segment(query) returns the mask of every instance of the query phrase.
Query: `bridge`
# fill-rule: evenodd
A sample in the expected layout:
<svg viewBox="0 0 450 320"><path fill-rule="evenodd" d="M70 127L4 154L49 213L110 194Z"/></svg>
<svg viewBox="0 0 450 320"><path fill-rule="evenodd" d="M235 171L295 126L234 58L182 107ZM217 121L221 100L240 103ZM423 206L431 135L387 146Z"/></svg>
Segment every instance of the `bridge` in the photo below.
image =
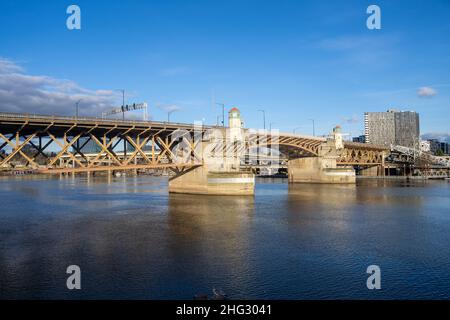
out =
<svg viewBox="0 0 450 320"><path fill-rule="evenodd" d="M384 167L384 160L389 151L383 147L342 141L342 135L337 131L327 138L290 134L264 130L253 130L234 125L229 127L207 126L200 123L189 124L183 123L151 121L126 121L86 117L74 117L5 113L0 113L0 170L9 170L21 168L40 173L70 173L125 170L169 168L175 173L171 180L174 190L181 190L186 188L176 188L177 181L181 181L201 171L207 176L200 178L219 183L205 183L217 186L216 191L229 182L243 181L245 186L251 180L252 174L240 170L240 163L255 150L259 153L264 149L271 156L287 158L291 181L320 182L315 180L318 172L328 174L328 182L353 182L352 166L373 167L380 168ZM94 146L95 152L87 154L84 150L87 145ZM309 168L309 173L302 171L305 166ZM248 191L248 185L243 187L244 193Z"/></svg>
<svg viewBox="0 0 450 320"><path fill-rule="evenodd" d="M426 163L444 167L450 167L450 159L446 157L438 157L422 151L423 150L408 147L392 145L391 150L396 157L392 161L405 162L415 162L418 160Z"/></svg>

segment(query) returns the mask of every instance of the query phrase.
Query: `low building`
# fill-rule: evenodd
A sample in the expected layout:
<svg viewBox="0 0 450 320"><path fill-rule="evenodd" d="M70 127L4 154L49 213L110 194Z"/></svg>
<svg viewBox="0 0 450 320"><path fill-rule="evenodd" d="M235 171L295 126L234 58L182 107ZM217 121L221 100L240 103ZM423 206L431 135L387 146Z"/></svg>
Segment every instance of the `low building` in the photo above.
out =
<svg viewBox="0 0 450 320"><path fill-rule="evenodd" d="M366 141L365 135L361 135L357 137L353 137L352 141L354 142L361 143L365 143Z"/></svg>
<svg viewBox="0 0 450 320"><path fill-rule="evenodd" d="M430 145L430 151L432 154L436 154L440 148L440 142L436 139L429 139L428 141Z"/></svg>
<svg viewBox="0 0 450 320"><path fill-rule="evenodd" d="M446 142L442 142L437 139L430 139L426 141L430 144L430 153L434 154L435 155L449 155L450 153L450 147L448 143Z"/></svg>
<svg viewBox="0 0 450 320"><path fill-rule="evenodd" d="M449 144L445 142L440 142L440 149L444 155L449 155Z"/></svg>

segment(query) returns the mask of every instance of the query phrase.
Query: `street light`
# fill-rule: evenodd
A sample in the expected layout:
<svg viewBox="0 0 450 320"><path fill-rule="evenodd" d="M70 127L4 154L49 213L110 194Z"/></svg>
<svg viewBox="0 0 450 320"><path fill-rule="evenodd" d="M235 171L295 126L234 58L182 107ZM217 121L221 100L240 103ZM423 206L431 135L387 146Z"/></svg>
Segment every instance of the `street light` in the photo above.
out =
<svg viewBox="0 0 450 320"><path fill-rule="evenodd" d="M225 127L225 121L224 123L225 115L225 104L221 103L216 103L217 105L222 106L222 126Z"/></svg>
<svg viewBox="0 0 450 320"><path fill-rule="evenodd" d="M297 127L293 129L293 134L295 134L296 130L301 128L302 127Z"/></svg>
<svg viewBox="0 0 450 320"><path fill-rule="evenodd" d="M271 122L269 125L269 131L272 131L272 125L276 123L275 122Z"/></svg>
<svg viewBox="0 0 450 320"><path fill-rule="evenodd" d="M126 120L125 119L125 89L117 89L117 90L122 92L123 103L122 106L122 121ZM126 139L123 139L123 151L124 159L126 158L127 154L127 143Z"/></svg>
<svg viewBox="0 0 450 320"><path fill-rule="evenodd" d="M125 112L125 90L123 89L117 89L117 90L122 92L123 101L122 108L122 115L123 115L122 119L123 121L125 120L124 116Z"/></svg>
<svg viewBox="0 0 450 320"><path fill-rule="evenodd" d="M78 118L79 114L79 104L82 100L83 99L79 99L76 103L76 118Z"/></svg>
<svg viewBox="0 0 450 320"><path fill-rule="evenodd" d="M313 119L307 119L311 121L312 121L313 131L313 136L315 136L315 120Z"/></svg>
<svg viewBox="0 0 450 320"><path fill-rule="evenodd" d="M259 109L258 111L263 113L263 125L264 131L266 129L265 122L266 124L265 117L265 110Z"/></svg>
<svg viewBox="0 0 450 320"><path fill-rule="evenodd" d="M167 122L170 122L170 116L172 113L178 111L176 110L171 110L169 111L168 112L168 116L167 120L168 118Z"/></svg>

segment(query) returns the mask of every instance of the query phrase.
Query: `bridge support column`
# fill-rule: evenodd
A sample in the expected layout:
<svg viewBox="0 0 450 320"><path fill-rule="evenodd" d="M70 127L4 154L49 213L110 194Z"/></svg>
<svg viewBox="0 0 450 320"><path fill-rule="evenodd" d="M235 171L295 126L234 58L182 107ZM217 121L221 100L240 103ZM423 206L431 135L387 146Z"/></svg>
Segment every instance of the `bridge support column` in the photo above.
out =
<svg viewBox="0 0 450 320"><path fill-rule="evenodd" d="M361 176L382 176L384 175L382 171L383 170L381 166L377 165L375 166L369 167L360 169L359 174Z"/></svg>
<svg viewBox="0 0 450 320"><path fill-rule="evenodd" d="M182 173L177 174L169 179L169 192L174 193L198 194L219 195L254 195L255 178L254 174L248 172L232 171L210 171L207 166L204 165L190 169Z"/></svg>
<svg viewBox="0 0 450 320"><path fill-rule="evenodd" d="M169 192L174 193L200 194L211 195L254 195L255 175L250 172L240 170L241 159L245 153L245 136L241 121L239 118L237 109L230 110L230 128L217 129L207 132L203 137L201 141L194 141L189 150L195 156L191 159L199 165L181 172L177 171L176 175L169 178Z"/></svg>
<svg viewBox="0 0 450 320"><path fill-rule="evenodd" d="M198 162L198 166L177 173L173 176L169 178L169 192L174 193L200 194L213 195L254 195L255 175L249 171L242 171L240 168L240 160L242 156L241 152L236 150L228 152L226 150L236 145L228 140L222 140L219 138L211 138L211 140L202 142L202 147L200 151L202 161Z"/></svg>
<svg viewBox="0 0 450 320"><path fill-rule="evenodd" d="M341 184L356 183L355 170L351 167L337 167L337 159L344 148L340 126L333 129L333 137L319 147L318 157L313 157L301 158L288 161L288 173L290 182L317 183L339 183Z"/></svg>
<svg viewBox="0 0 450 320"><path fill-rule="evenodd" d="M355 173L353 168L337 167L335 159L329 159L322 157L310 157L306 158L301 158L288 161L288 170L289 182L294 183L339 183L343 184L352 183L356 183Z"/></svg>

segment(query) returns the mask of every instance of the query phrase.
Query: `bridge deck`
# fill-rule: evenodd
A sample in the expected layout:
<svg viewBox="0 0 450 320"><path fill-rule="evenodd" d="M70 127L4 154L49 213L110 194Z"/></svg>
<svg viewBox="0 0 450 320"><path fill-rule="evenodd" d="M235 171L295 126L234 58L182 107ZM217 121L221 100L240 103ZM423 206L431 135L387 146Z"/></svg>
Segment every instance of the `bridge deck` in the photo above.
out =
<svg viewBox="0 0 450 320"><path fill-rule="evenodd" d="M108 119L89 117L79 117L53 116L6 113L0 113L0 119L1 133L5 134L14 133L18 126L24 126L20 133L28 134L37 130L49 128L51 127L53 132L59 136L59 133L63 133L69 128L73 129L69 132L75 135L81 131L93 128L97 131L107 131L113 135L116 131L126 131L137 134L150 128L155 131L163 130L167 132L172 132L179 129L192 130L196 127L192 124L169 122L129 120ZM215 128L212 126L203 126L202 129Z"/></svg>
<svg viewBox="0 0 450 320"><path fill-rule="evenodd" d="M197 153L194 135L200 131L203 140L208 129L226 130L222 127L170 122L108 119L84 117L52 116L8 113L0 113L0 167L14 167L17 156L31 168L39 168L43 165L35 159L39 156L46 157L48 161L48 170L67 170L68 165L75 171L109 170L113 166L125 169L160 166L171 166L177 169L198 164L202 156ZM217 144L220 148L237 149L266 146L270 148L279 148L280 152L290 158L309 156L317 156L321 145L326 142L327 138L265 131L244 129L246 142L235 148L227 139ZM338 161L338 165L374 165L383 163L385 148L366 144L344 142L345 147ZM175 154L174 147L181 141L185 142L191 157L181 163ZM87 157L82 151L87 139L99 148L96 157ZM130 152L120 157L117 150L117 145L132 145ZM49 157L48 152L44 152L49 145L60 147L56 155ZM36 153L30 154L24 152L26 146ZM147 144L151 144L151 154L146 153ZM8 154L1 150L6 147L12 151ZM180 130L182 134L176 137L172 134Z"/></svg>

